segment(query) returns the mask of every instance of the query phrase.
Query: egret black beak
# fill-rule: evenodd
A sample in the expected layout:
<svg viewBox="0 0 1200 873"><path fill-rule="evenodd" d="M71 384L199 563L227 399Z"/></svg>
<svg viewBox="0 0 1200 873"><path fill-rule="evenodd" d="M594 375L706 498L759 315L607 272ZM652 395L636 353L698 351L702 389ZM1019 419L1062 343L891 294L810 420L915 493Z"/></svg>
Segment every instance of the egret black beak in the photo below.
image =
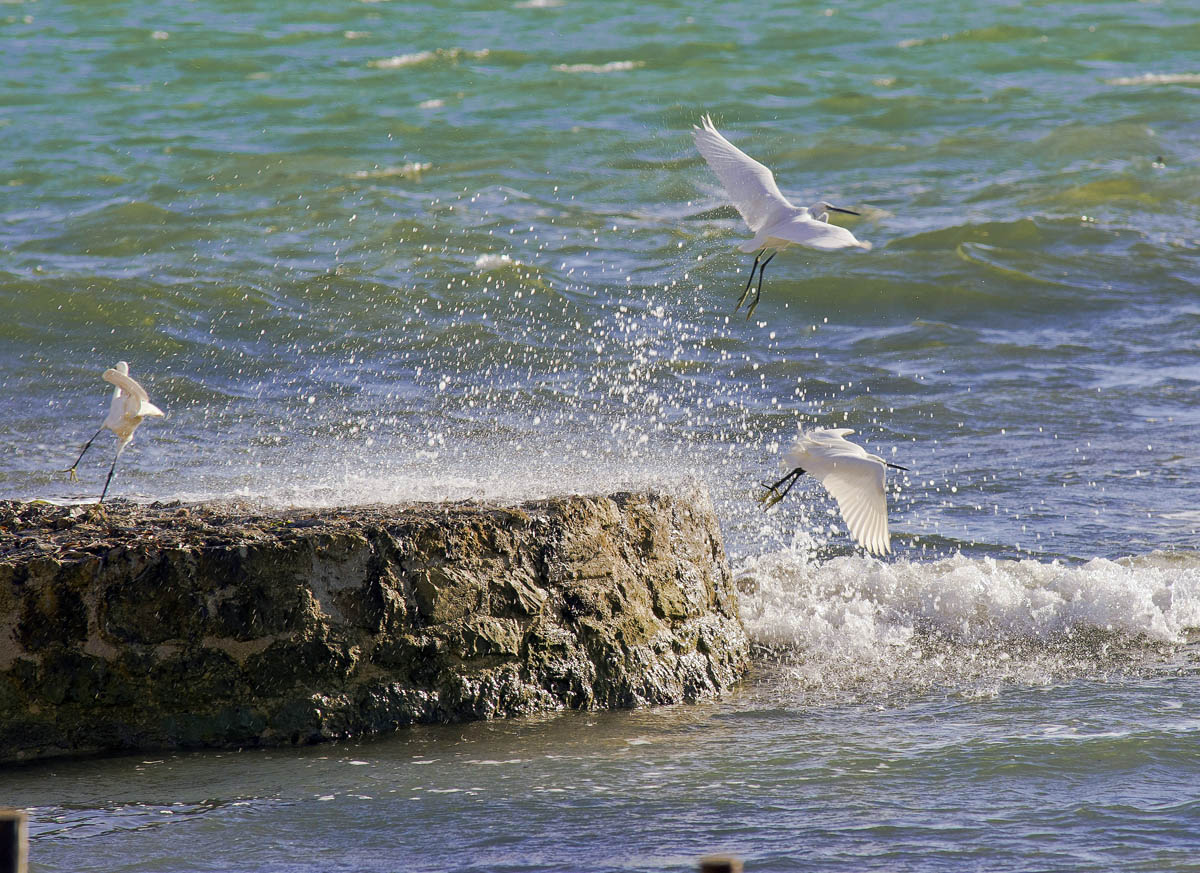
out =
<svg viewBox="0 0 1200 873"><path fill-rule="evenodd" d="M826 204L826 208L830 211L858 216L862 213L852 210Z"/></svg>
<svg viewBox="0 0 1200 873"><path fill-rule="evenodd" d="M886 466L891 468L900 470L908 472L909 468L894 464L885 461Z"/></svg>

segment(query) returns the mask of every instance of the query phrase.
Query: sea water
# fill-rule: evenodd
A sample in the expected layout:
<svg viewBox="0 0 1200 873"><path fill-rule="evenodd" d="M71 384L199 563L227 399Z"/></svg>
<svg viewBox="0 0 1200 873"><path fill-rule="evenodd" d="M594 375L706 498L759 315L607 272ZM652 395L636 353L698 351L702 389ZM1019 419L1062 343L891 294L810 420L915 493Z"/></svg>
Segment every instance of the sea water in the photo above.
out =
<svg viewBox="0 0 1200 873"><path fill-rule="evenodd" d="M75 500L99 495L113 443L104 434L69 483L62 474L107 409L102 370L124 359L168 417L144 425L116 469L111 496L136 500L238 497L274 505L529 497L701 481L713 494L756 656L756 670L737 694L707 705L414 729L380 742L295 750L157 755L38 765L0 773L0 802L31 808L33 870L689 870L706 851L733 851L754 870L1194 870L1200 851L1200 303L1199 20L1185 2L776 3L485 2L43 3L0 4L4 93L0 129L0 497ZM734 248L749 235L693 146L689 130L706 111L734 143L773 168L783 192L801 204L824 198L863 214L836 218L875 246L869 253L786 251L771 263L753 319L732 311L752 260ZM769 514L753 500L799 427L853 427L861 444L906 468L888 478L893 555L879 561L854 548L830 500L810 481Z"/></svg>

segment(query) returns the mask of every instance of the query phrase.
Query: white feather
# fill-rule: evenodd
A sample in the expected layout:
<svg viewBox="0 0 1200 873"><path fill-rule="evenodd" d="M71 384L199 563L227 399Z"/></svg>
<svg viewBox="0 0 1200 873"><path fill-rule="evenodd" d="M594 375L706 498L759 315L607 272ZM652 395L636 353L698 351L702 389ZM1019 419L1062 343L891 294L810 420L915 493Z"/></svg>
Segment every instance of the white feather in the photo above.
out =
<svg viewBox="0 0 1200 873"><path fill-rule="evenodd" d="M709 115L702 117L702 127L694 127L693 137L698 150L718 177L730 199L752 231L756 233L767 224L788 217L796 208L780 192L770 169L750 157L732 144L717 131Z"/></svg>
<svg viewBox="0 0 1200 873"><path fill-rule="evenodd" d="M886 463L883 458L870 454L859 445L847 441L844 437L855 431L845 428L817 429L802 434L785 455L782 464L789 470L800 468L817 479L837 502L843 519L853 538L871 553L881 555L891 552L887 518L885 482Z"/></svg>
<svg viewBox="0 0 1200 873"><path fill-rule="evenodd" d="M104 429L112 431L117 437L116 453L98 503L103 503L114 474L117 462L124 450L131 441L137 428L144 419L162 417L165 413L149 400L148 394L140 384L129 376L129 365L122 361L101 373L102 379L114 386L108 413L94 436L85 443L73 465L64 472L69 474L71 481L79 481L75 471L89 448Z"/></svg>
<svg viewBox="0 0 1200 873"><path fill-rule="evenodd" d="M814 216L814 211L823 208L820 202L811 208L795 206L783 196L776 183L772 171L737 148L717 131L708 115L702 117L702 127L694 126L693 135L697 148L721 182L729 198L756 237L739 245L741 251L752 252L764 249L782 249L793 243L823 251L854 247L870 249L871 243L857 240L849 230L826 222L827 214Z"/></svg>
<svg viewBox="0 0 1200 873"><path fill-rule="evenodd" d="M105 370L102 374L103 379L116 387L113 393L109 412L102 425L118 436L120 452L132 438L134 432L143 419L150 417L162 417L165 413L149 400L148 394L140 384L128 375L128 364L120 361L116 367Z"/></svg>

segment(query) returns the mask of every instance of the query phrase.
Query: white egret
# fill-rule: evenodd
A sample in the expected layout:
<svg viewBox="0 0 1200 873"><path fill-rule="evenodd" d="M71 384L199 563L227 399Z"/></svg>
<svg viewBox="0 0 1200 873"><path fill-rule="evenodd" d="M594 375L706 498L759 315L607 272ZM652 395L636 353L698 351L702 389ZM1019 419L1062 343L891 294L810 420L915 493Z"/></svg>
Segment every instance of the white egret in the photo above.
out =
<svg viewBox="0 0 1200 873"><path fill-rule="evenodd" d="M767 509L781 501L805 472L814 476L837 501L841 515L853 537L871 553L881 555L891 551L890 547L885 492L885 472L887 467L902 470L908 470L869 452L844 438L855 431L846 428L815 429L801 435L784 457L782 465L791 471L772 485L762 485L768 491L758 499ZM778 489L786 483L782 492Z"/></svg>
<svg viewBox="0 0 1200 873"><path fill-rule="evenodd" d="M820 250L833 250L852 247L871 249L871 243L856 239L849 230L828 223L829 211L860 215L855 211L838 207L822 200L809 207L796 207L782 195L770 169L735 147L716 130L709 115L702 117L702 127L693 126L695 145L721 182L728 196L754 234L754 238L739 245L740 250L747 253L757 252L747 284L735 308L736 312L746 299L757 269L759 278L756 294L747 312L748 319L760 300L764 269L777 252L793 244ZM760 263L760 259L769 251L769 255Z"/></svg>
<svg viewBox="0 0 1200 873"><path fill-rule="evenodd" d="M121 361L113 368L105 370L101 375L104 380L115 386L108 413L101 426L83 447L74 464L64 472L68 473L71 481L77 481L76 468L88 449L103 430L108 429L116 435L118 441L115 456L98 503L102 503L114 473L117 461L124 450L132 440L135 430L145 418L163 417L164 412L150 401L147 393L141 385L129 376L128 362Z"/></svg>

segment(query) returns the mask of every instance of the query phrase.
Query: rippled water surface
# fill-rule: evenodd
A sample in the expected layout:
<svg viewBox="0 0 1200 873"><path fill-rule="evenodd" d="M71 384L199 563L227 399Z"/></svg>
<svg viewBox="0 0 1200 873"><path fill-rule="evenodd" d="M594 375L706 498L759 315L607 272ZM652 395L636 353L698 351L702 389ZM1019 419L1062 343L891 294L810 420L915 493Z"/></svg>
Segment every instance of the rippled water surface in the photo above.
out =
<svg viewBox="0 0 1200 873"><path fill-rule="evenodd" d="M689 869L702 851L732 848L758 869L1193 869L1200 823L1196 667L1200 604L1200 259L1200 19L1186 2L686 4L536 0L516 3L284 2L244 9L216 2L71 3L0 3L4 93L0 128L0 497L94 498L112 460L109 434L84 461L78 485L61 475L107 409L101 370L124 359L168 416L144 426L117 468L112 495L137 500L241 496L279 505L528 496L700 479L713 493L761 666L743 691L718 705L418 731L371 746L49 765L4 775L0 798L34 807L35 870ZM691 143L690 127L706 111L733 142L775 169L782 190L803 204L822 197L862 212L844 223L875 248L851 254L789 250L773 261L753 320L731 312L751 261L734 247L749 236ZM856 552L819 488L764 515L752 499L798 426L852 426L867 447L907 467L890 501L894 556L880 562Z"/></svg>

